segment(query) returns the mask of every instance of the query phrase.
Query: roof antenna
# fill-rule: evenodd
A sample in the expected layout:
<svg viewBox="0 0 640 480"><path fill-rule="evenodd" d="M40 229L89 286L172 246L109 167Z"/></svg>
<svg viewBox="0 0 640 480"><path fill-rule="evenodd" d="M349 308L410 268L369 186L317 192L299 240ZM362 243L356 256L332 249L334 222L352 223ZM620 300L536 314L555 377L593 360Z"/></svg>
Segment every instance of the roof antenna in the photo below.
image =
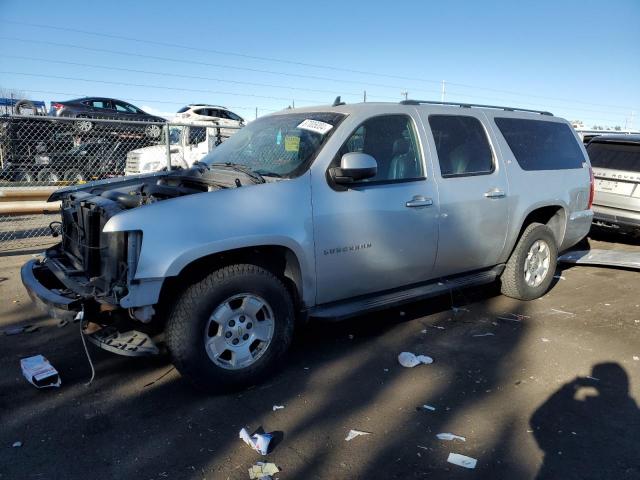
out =
<svg viewBox="0 0 640 480"><path fill-rule="evenodd" d="M332 105L333 107L338 106L345 105L346 103L341 101L341 96L337 96Z"/></svg>

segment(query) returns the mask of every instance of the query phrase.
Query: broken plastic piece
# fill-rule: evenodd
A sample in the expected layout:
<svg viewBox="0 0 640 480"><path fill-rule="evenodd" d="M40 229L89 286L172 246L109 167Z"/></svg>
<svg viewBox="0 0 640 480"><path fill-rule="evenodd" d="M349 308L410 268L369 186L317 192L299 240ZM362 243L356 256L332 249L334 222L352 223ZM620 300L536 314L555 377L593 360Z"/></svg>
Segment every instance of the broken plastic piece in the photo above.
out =
<svg viewBox="0 0 640 480"><path fill-rule="evenodd" d="M358 430L353 430L353 429L348 432L348 434L345 439L346 441L350 441L358 436L369 435L372 433Z"/></svg>
<svg viewBox="0 0 640 480"><path fill-rule="evenodd" d="M594 249L590 250L572 251L558 257L558 262L561 262L588 265L595 265L607 267L622 267L636 269L640 269L640 255L638 252L615 250Z"/></svg>
<svg viewBox="0 0 640 480"><path fill-rule="evenodd" d="M425 404L417 408L419 410L424 410L435 411L436 409L436 408L430 405Z"/></svg>
<svg viewBox="0 0 640 480"><path fill-rule="evenodd" d="M103 349L118 354L128 356L149 356L159 354L159 350L151 338L145 333L134 330L126 332L120 332L114 327L106 327L89 334L85 334L89 341Z"/></svg>
<svg viewBox="0 0 640 480"><path fill-rule="evenodd" d="M416 355L410 352L401 352L398 357L398 360L401 365L406 368L412 368L420 364L429 364L433 363L433 359L431 357L423 355Z"/></svg>
<svg viewBox="0 0 640 480"><path fill-rule="evenodd" d="M438 439L443 440L450 441L456 439L463 441L466 441L466 438L461 436L456 435L451 433L440 433L436 435Z"/></svg>
<svg viewBox="0 0 640 480"><path fill-rule="evenodd" d="M283 405L275 405L272 407L273 411L277 411L278 410L283 409L286 407Z"/></svg>
<svg viewBox="0 0 640 480"><path fill-rule="evenodd" d="M59 387L61 384L61 380L58 372L43 355L37 355L32 357L24 358L20 360L21 367L24 377L37 388Z"/></svg>
<svg viewBox="0 0 640 480"><path fill-rule="evenodd" d="M472 469L476 468L477 460L471 457L455 453L450 453L448 457L447 462L460 466L464 468Z"/></svg>
<svg viewBox="0 0 640 480"><path fill-rule="evenodd" d="M239 433L239 437L252 448L258 452L262 455L267 455L268 451L269 444L272 438L272 435L267 433L257 433L253 435L249 435L248 431L244 428L242 428Z"/></svg>
<svg viewBox="0 0 640 480"><path fill-rule="evenodd" d="M272 475L277 474L280 470L274 463L258 462L249 469L249 479L259 479L261 480L266 478L270 479Z"/></svg>
<svg viewBox="0 0 640 480"><path fill-rule="evenodd" d="M638 356L633 355L635 356L632 357L634 361L640 361L640 357Z"/></svg>
<svg viewBox="0 0 640 480"><path fill-rule="evenodd" d="M23 446L21 445L23 445L21 441L17 441L12 444L13 449L14 448L18 448Z"/></svg>

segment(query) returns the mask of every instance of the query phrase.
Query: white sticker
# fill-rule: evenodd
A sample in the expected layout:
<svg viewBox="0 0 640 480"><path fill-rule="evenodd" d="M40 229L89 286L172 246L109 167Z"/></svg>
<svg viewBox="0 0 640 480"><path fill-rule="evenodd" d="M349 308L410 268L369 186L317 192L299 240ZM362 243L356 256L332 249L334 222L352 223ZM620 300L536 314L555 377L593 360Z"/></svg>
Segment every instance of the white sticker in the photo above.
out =
<svg viewBox="0 0 640 480"><path fill-rule="evenodd" d="M322 135L326 134L329 131L333 128L333 125L317 120L306 119L297 126L298 129L302 129L318 133Z"/></svg>

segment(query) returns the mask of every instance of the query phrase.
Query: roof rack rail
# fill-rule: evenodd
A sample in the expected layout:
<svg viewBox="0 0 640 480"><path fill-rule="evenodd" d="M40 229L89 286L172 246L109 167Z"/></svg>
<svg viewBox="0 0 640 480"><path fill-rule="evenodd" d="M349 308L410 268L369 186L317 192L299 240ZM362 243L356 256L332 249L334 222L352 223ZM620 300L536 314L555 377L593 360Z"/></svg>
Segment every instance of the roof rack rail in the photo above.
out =
<svg viewBox="0 0 640 480"><path fill-rule="evenodd" d="M466 103L419 100L408 100L410 99L399 102L403 105L417 105L424 104L439 105L458 106L462 108L470 108L474 107L479 108L485 108L498 109L506 111L513 111L535 113L543 115L553 116L552 112L537 110L527 109L514 107L510 107L490 105Z"/></svg>

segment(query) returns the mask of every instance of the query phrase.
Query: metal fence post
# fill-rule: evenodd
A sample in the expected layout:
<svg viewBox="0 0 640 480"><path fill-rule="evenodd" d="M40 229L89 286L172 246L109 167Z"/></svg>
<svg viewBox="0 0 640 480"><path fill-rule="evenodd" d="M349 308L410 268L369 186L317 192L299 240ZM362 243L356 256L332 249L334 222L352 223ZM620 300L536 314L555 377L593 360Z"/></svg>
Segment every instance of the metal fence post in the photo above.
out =
<svg viewBox="0 0 640 480"><path fill-rule="evenodd" d="M167 170L170 171L171 169L171 153L170 132L170 127L169 123L165 123L165 136L166 150L166 154Z"/></svg>

